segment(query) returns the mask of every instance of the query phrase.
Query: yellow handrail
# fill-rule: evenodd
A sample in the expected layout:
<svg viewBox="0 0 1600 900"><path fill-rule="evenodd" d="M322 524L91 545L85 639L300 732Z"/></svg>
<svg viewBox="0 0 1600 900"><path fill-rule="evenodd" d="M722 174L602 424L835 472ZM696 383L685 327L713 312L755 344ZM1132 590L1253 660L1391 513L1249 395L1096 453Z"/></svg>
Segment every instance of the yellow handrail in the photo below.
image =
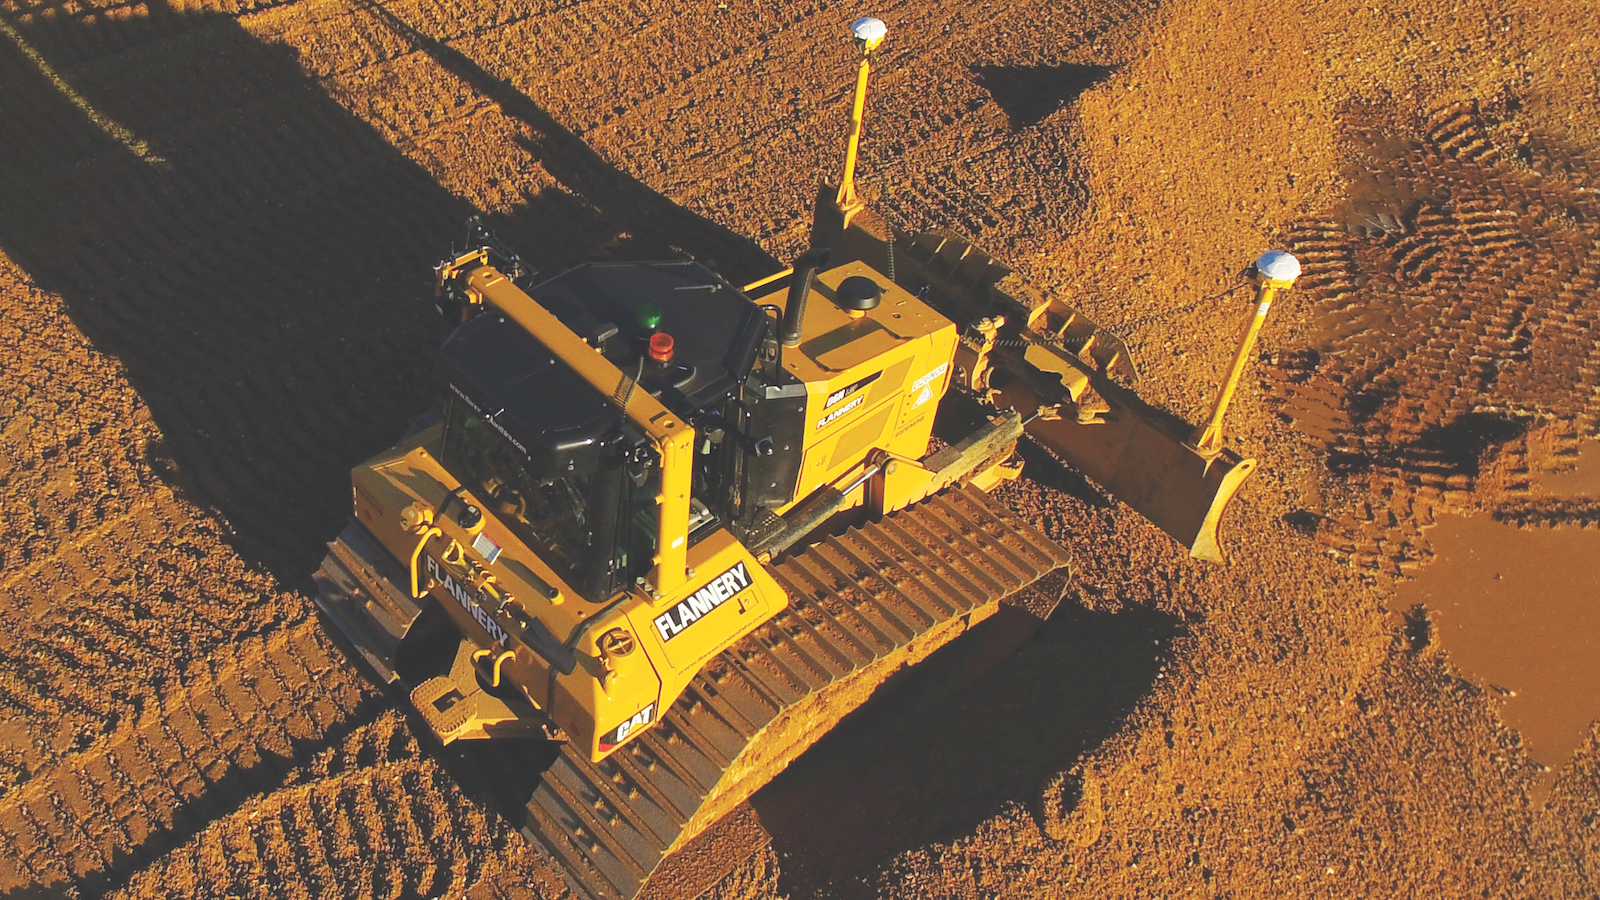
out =
<svg viewBox="0 0 1600 900"><path fill-rule="evenodd" d="M424 595L420 585L419 561L424 547L431 538L442 534L441 528L430 525L423 530L417 543L412 552L410 559L411 595L413 599L421 599Z"/></svg>
<svg viewBox="0 0 1600 900"><path fill-rule="evenodd" d="M762 287L764 287L776 281L793 273L793 268L791 267L774 273L756 281L743 286L740 291L747 294Z"/></svg>
<svg viewBox="0 0 1600 900"><path fill-rule="evenodd" d="M497 688L501 687L501 669L505 662L515 657L515 652L507 650L496 655L493 661L490 674L490 688ZM478 649L473 654L473 662L477 663L483 658L491 655L494 651Z"/></svg>

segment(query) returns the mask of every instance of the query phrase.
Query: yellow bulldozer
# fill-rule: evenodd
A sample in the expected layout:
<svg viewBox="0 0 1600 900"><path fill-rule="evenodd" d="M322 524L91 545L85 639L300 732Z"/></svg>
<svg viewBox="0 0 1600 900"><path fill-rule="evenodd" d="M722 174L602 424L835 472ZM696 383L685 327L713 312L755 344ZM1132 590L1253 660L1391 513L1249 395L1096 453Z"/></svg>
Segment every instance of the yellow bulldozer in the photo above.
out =
<svg viewBox="0 0 1600 900"><path fill-rule="evenodd" d="M1024 290L1002 266L953 235L904 233L873 216L853 193L870 55L884 37L882 22L863 18L853 27L862 55L843 179L821 190L809 249L789 270L737 287L695 261L587 264L542 281L479 223L469 247L436 266L438 307L460 323L439 350L443 402L396 446L353 469L353 517L318 570L319 605L384 680L403 683L415 708L440 741L531 738L565 743L527 802L524 831L563 868L574 891L593 898L633 898L664 859L775 775L885 681L994 612L1001 601L1068 565L1064 549L986 495L1020 470L1010 459L1025 430L1203 557L1218 558L1218 517L1253 464L1220 447L1220 431L1195 428L1138 400L1126 346L1066 305ZM936 414L955 393L981 411L966 434L933 442ZM442 640L452 648L430 669L408 664L410 647ZM1265 299L1293 276L1260 274Z"/></svg>

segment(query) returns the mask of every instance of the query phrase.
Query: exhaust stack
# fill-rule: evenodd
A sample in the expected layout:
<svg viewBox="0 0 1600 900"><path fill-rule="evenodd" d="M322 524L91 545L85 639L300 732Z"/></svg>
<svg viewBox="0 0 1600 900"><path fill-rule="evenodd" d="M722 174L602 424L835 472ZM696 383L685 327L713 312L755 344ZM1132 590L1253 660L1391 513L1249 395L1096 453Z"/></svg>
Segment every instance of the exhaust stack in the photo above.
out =
<svg viewBox="0 0 1600 900"><path fill-rule="evenodd" d="M780 340L784 347L794 347L800 343L806 302L811 290L816 272L830 259L831 251L828 247L810 249L797 259L794 266L780 329Z"/></svg>

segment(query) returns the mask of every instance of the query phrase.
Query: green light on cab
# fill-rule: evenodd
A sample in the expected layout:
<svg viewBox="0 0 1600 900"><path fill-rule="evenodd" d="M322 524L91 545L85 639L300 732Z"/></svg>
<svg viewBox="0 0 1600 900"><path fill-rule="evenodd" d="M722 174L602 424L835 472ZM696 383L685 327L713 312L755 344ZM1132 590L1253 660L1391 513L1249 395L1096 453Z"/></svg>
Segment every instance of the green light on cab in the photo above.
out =
<svg viewBox="0 0 1600 900"><path fill-rule="evenodd" d="M662 315L662 310L657 304L650 302L644 302L637 307L635 313L636 322L639 328L648 333L654 333L660 326Z"/></svg>

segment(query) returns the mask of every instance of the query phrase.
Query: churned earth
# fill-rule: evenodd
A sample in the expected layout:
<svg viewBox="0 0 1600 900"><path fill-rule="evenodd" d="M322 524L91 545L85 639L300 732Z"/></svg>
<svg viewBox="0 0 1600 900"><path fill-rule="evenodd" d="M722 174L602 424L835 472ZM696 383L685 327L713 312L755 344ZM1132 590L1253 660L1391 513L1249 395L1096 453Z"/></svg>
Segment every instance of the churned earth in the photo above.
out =
<svg viewBox="0 0 1600 900"><path fill-rule="evenodd" d="M1600 893L1600 703L1553 684L1595 672L1594 613L1556 588L1505 575L1525 552L1486 526L1542 537L1552 568L1600 568L1591 449L1600 405L1600 5L1588 0L1231 0L932 3L387 0L0 0L0 896L565 897L561 875L496 812L495 789L461 753L441 751L403 708L347 661L313 610L310 575L349 511L348 467L388 445L431 388L431 353L446 331L431 310L429 268L476 211L546 274L588 259L695 255L737 283L765 275L804 249L811 197L838 166L855 60L846 25L863 13L885 18L860 174L868 200L903 226L959 231L1129 342L1146 398L1193 421L1204 417L1250 305L1237 273L1265 248L1293 250L1306 272L1275 307L1228 425L1232 444L1262 463L1224 524L1227 565L1202 564L1038 447L1024 445L1025 476L997 494L1073 551L1078 569L1070 598L1020 651L975 669L945 652L908 674L666 867L653 897L1592 897ZM1512 649L1549 665L1504 675L1484 649Z"/></svg>

